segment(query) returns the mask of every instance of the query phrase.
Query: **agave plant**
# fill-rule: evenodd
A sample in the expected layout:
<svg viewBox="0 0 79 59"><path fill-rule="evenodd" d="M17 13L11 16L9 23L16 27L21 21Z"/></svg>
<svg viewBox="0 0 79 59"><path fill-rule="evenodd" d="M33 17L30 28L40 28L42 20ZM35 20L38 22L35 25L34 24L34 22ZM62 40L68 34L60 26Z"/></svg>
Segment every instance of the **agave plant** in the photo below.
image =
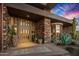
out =
<svg viewBox="0 0 79 59"><path fill-rule="evenodd" d="M61 44L65 45L73 43L72 42L72 38L70 34L68 33L63 33L61 34L59 39Z"/></svg>

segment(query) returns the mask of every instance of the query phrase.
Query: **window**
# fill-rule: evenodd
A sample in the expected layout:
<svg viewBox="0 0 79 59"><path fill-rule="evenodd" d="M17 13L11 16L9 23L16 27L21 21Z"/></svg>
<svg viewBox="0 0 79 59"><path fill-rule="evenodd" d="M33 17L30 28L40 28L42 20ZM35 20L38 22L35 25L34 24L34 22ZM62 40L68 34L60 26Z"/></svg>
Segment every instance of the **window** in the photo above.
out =
<svg viewBox="0 0 79 59"><path fill-rule="evenodd" d="M56 25L56 33L60 33L60 25Z"/></svg>

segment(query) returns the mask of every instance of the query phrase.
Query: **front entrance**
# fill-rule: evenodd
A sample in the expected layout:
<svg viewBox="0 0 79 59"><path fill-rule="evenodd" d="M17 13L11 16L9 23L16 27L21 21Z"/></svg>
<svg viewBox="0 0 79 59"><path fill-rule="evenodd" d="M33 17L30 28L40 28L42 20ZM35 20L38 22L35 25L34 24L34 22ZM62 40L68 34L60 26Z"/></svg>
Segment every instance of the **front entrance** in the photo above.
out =
<svg viewBox="0 0 79 59"><path fill-rule="evenodd" d="M9 25L13 25L16 33L15 39L14 37L13 42L15 43L13 43L16 48L21 48L28 47L36 45L36 43L32 42L32 35L34 35L35 31L35 23L33 21L26 19L19 18L15 17L11 17L10 15L10 19L7 21L9 21Z"/></svg>
<svg viewBox="0 0 79 59"><path fill-rule="evenodd" d="M36 44L30 41L32 41L32 37L34 30L35 32L35 27L33 22L28 20L22 19L20 19L19 22L18 29L19 39L17 43L17 47L20 47L18 48L23 47L28 47L33 45Z"/></svg>

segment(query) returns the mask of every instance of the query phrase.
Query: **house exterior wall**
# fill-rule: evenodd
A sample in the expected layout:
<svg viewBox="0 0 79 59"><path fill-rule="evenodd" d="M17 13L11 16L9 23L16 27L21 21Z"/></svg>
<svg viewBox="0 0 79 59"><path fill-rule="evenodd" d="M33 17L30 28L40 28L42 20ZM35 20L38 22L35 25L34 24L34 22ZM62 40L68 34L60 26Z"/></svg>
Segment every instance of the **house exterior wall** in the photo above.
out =
<svg viewBox="0 0 79 59"><path fill-rule="evenodd" d="M48 18L44 17L43 19L37 20L39 21L35 23L35 29L36 33L40 35L44 38L45 42L45 43L50 42L51 42L51 20ZM1 7L2 8L0 4L0 19L1 19L0 22L0 51L2 48L2 17L1 17L2 15L1 11L2 11ZM70 32L71 31L71 27L63 27L63 32L67 32L65 31ZM6 13L7 11L8 10L4 10ZM4 19L6 15L5 13L4 17ZM7 13L7 14L8 14L9 13ZM69 30L68 31L68 29L69 29Z"/></svg>
<svg viewBox="0 0 79 59"><path fill-rule="evenodd" d="M72 33L72 26L66 26L64 27L63 28L63 32Z"/></svg>
<svg viewBox="0 0 79 59"><path fill-rule="evenodd" d="M2 49L2 4L0 4L0 52Z"/></svg>
<svg viewBox="0 0 79 59"><path fill-rule="evenodd" d="M44 19L41 19L43 20L39 20L36 24L36 28L35 26L36 30L36 33L42 37L43 39L44 37Z"/></svg>
<svg viewBox="0 0 79 59"><path fill-rule="evenodd" d="M50 42L51 40L51 20L47 18L43 18L43 19L38 21L36 24L36 30L37 34L41 35L44 40L44 43Z"/></svg>
<svg viewBox="0 0 79 59"><path fill-rule="evenodd" d="M51 20L47 18L44 18L44 36L45 42L50 42L51 40Z"/></svg>
<svg viewBox="0 0 79 59"><path fill-rule="evenodd" d="M6 51L7 47L7 37L8 39L7 32L7 25L9 20L8 15L7 8L5 4L3 4L2 8L3 8L2 12L3 11L2 15L3 13L2 25L3 23L2 28L2 51Z"/></svg>

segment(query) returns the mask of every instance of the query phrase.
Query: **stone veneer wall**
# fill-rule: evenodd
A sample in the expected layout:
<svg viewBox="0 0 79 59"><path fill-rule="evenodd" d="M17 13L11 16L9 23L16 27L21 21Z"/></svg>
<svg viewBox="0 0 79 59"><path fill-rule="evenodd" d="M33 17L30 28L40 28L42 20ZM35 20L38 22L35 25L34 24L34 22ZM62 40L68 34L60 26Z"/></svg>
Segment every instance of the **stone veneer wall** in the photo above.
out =
<svg viewBox="0 0 79 59"><path fill-rule="evenodd" d="M37 34L42 36L44 39L44 19L39 20L36 24L36 30L35 30Z"/></svg>
<svg viewBox="0 0 79 59"><path fill-rule="evenodd" d="M72 33L72 26L65 26L67 27L63 27L63 32Z"/></svg>
<svg viewBox="0 0 79 59"><path fill-rule="evenodd" d="M44 36L45 42L50 42L51 40L51 20L47 18L44 18Z"/></svg>
<svg viewBox="0 0 79 59"><path fill-rule="evenodd" d="M40 35L44 38L45 42L50 42L51 40L51 23L50 19L46 18L45 18L41 20L39 20L36 24L36 33Z"/></svg>
<svg viewBox="0 0 79 59"><path fill-rule="evenodd" d="M2 49L2 4L0 4L0 52Z"/></svg>

